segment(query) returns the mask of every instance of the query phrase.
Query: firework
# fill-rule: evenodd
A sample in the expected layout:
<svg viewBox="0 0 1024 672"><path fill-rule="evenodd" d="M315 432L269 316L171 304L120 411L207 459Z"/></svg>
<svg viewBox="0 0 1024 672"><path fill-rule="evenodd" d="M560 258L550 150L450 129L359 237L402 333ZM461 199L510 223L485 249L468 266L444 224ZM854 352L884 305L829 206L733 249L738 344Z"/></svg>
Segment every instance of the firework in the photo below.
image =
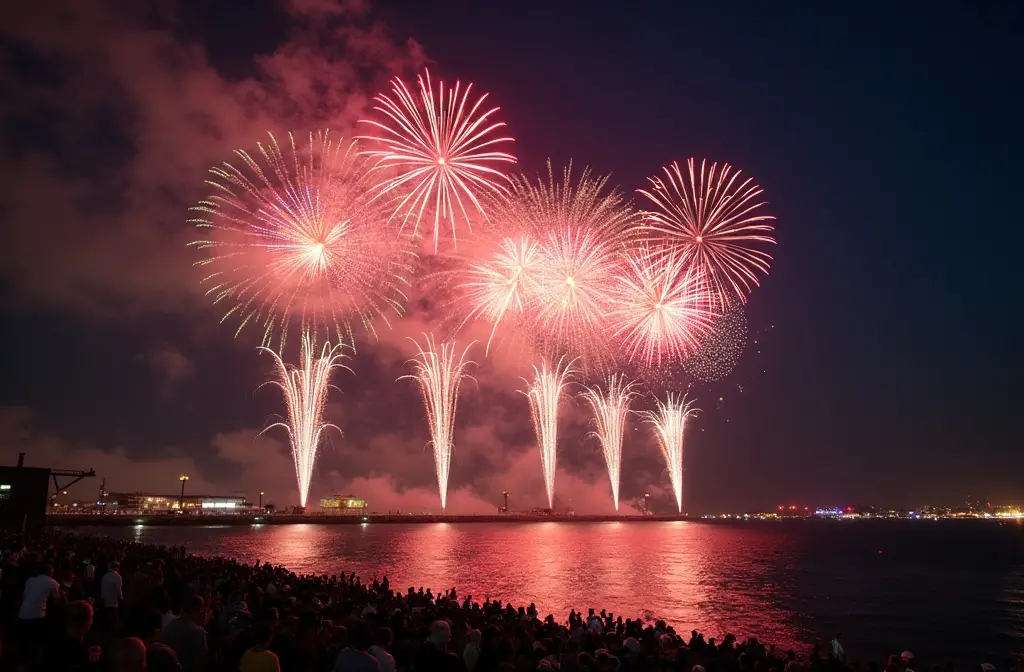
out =
<svg viewBox="0 0 1024 672"><path fill-rule="evenodd" d="M698 172L691 157L684 173L676 162L663 168L665 179L659 176L649 178L651 190L638 190L652 202L655 210L643 213L642 229L649 235L667 244L675 245L702 270L721 306L729 305L734 298L745 302L745 293L759 284L758 273L767 274L772 257L759 247L766 244L774 244L772 216L761 213L765 202L759 199L763 191L751 178L741 179L741 171L735 170L728 164L702 162Z"/></svg>
<svg viewBox="0 0 1024 672"><path fill-rule="evenodd" d="M260 349L271 354L276 366L277 380L270 383L278 387L283 395L287 411L286 421L274 423L266 428L264 432L274 427L284 428L288 434L295 466L301 506L305 507L319 445L325 431L331 428L340 431L335 425L323 421L323 411L327 400L331 374L336 369L346 367L341 363L345 356L341 351L341 345L324 344L319 357L314 354L315 347L311 336L307 334L302 337L301 363L299 367L286 366L279 354L267 348Z"/></svg>
<svg viewBox="0 0 1024 672"><path fill-rule="evenodd" d="M443 343L438 347L433 336L425 334L423 346L411 338L416 345L418 353L414 361L414 374L403 378L414 378L418 382L426 410L432 445L442 509L446 508L447 489L451 456L454 446L454 423L460 386L463 379L468 376L467 367L474 364L466 358L472 343L457 356L455 343Z"/></svg>
<svg viewBox="0 0 1024 672"><path fill-rule="evenodd" d="M613 337L621 340L621 346L629 361L638 361L649 367L662 364L663 360L680 361L696 350L702 337L711 329L715 319L714 304L700 269L678 252L659 252L644 244L624 253L622 264L611 287L608 319Z"/></svg>
<svg viewBox="0 0 1024 672"><path fill-rule="evenodd" d="M583 363L600 365L593 348L601 345L613 276L617 268L617 245L597 231L576 229L566 229L548 234L544 241L537 303L535 315L544 348L553 353L590 354Z"/></svg>
<svg viewBox="0 0 1024 672"><path fill-rule="evenodd" d="M458 216L471 229L468 206L486 221L487 215L481 201L482 196L508 194L508 178L501 168L502 164L515 163L516 157L501 150L514 141L511 137L497 135L506 124L493 118L500 108L483 109L487 94L471 100L472 84L463 88L459 82L447 88L439 80L436 98L429 72L418 77L418 96L399 78L392 79L392 95L376 96L374 110L381 115L381 121L370 119L360 121L373 127L373 135L362 136L379 147L364 152L377 160L376 167L387 175L378 185L378 195L395 194L397 203L390 218L401 218L403 228L410 224L417 231L425 215L432 215L434 250L438 249L442 221L449 222L454 241Z"/></svg>
<svg viewBox="0 0 1024 672"><path fill-rule="evenodd" d="M528 398L533 423L540 451L543 472L549 507L553 508L557 450L557 424L559 407L563 393L567 388L575 371L573 367L574 361L567 361L562 357L552 369L547 359L542 359L541 367L534 366L534 377L532 381L523 380L527 385L527 390L523 392Z"/></svg>
<svg viewBox="0 0 1024 672"><path fill-rule="evenodd" d="M621 459L621 453L623 434L631 400L635 395L633 390L634 384L626 381L620 374L613 374L609 376L604 390L594 387L587 388L583 395L590 405L594 414L596 427L593 435L600 441L608 471L615 510L619 510L619 494Z"/></svg>
<svg viewBox="0 0 1024 672"><path fill-rule="evenodd" d="M695 380L706 383L716 382L728 377L735 367L746 346L747 334L747 323L742 305L737 303L729 308L724 314L717 317L712 327L702 338L699 346L684 362L685 368Z"/></svg>
<svg viewBox="0 0 1024 672"><path fill-rule="evenodd" d="M313 334L315 340L353 342L352 321L359 322L373 335L373 320L401 314L413 261L411 240L380 235L380 222L387 218L385 201L373 201L369 162L359 156L355 143L334 142L326 131L310 134L308 143L301 146L291 134L284 149L273 135L253 153L237 149L238 165L225 163L211 170L214 193L191 209L197 214L190 222L205 230L206 238L190 243L208 255L196 264L209 271L202 281L215 304L228 306L223 319L238 318L238 333L248 324L258 324L263 331L262 345L269 346L278 334L282 350L291 327Z"/></svg>
<svg viewBox="0 0 1024 672"><path fill-rule="evenodd" d="M683 467L683 446L685 425L687 418L695 416L699 409L693 408L693 402L687 400L685 395L680 396L668 392L665 403L657 399L657 411L641 411L641 416L654 427L657 439L665 460L679 512L682 513Z"/></svg>
<svg viewBox="0 0 1024 672"><path fill-rule="evenodd" d="M574 181L570 165L558 180L549 162L547 177L532 181L523 177L514 179L510 198L492 208L494 238L485 237L480 256L485 260L461 287L471 303L471 312L494 323L507 317L510 306L515 306L520 334L545 356L554 359L562 356L579 357L583 370L600 369L609 359L604 319L609 307L609 291L633 214L617 191L607 189L607 178L594 178L587 169Z"/></svg>
<svg viewBox="0 0 1024 672"><path fill-rule="evenodd" d="M517 317L522 317L537 291L537 281L536 276L541 259L541 253L537 242L527 234L516 237L503 237L497 242L497 247L486 260L471 263L465 274L462 289L471 306L466 321L477 318L485 320L493 325L486 346L487 353L498 328L510 311Z"/></svg>

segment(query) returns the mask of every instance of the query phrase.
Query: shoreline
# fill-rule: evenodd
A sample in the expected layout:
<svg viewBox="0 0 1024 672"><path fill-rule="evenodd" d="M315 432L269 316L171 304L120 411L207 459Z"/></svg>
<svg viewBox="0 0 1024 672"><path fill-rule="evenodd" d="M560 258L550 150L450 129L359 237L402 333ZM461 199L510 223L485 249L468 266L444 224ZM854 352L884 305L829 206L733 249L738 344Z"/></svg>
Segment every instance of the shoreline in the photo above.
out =
<svg viewBox="0 0 1024 672"><path fill-rule="evenodd" d="M562 524L683 522L722 525L776 524L801 523L817 524L863 522L903 523L938 522L937 520L917 521L904 519L870 518L836 520L816 518L751 519L734 518L730 519L677 515L652 516L495 514L473 515L370 514L366 515L289 514L262 515L236 514L223 515L211 514L197 515L141 514L47 514L45 527L54 528L151 526L183 527L278 525L348 525L495 524L554 523ZM980 522L1004 524L1009 521L997 519L951 519L941 520L956 522Z"/></svg>
<svg viewBox="0 0 1024 672"><path fill-rule="evenodd" d="M699 518L687 516L678 516L548 515L513 514L479 515L432 515L398 514L336 515L318 514L230 515L118 514L114 515L66 514L47 514L46 527L127 526L145 525L162 526L199 526L218 525L239 526L307 524L341 525L384 524L491 523L567 523L632 522L642 523L678 521L697 522Z"/></svg>

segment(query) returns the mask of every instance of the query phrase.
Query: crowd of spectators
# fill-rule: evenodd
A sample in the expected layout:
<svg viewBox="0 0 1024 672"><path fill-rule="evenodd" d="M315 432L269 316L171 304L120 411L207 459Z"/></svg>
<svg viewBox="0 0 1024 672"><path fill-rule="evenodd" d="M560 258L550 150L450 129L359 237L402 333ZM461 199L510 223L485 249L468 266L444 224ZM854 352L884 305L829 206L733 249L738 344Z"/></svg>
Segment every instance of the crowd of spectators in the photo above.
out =
<svg viewBox="0 0 1024 672"><path fill-rule="evenodd" d="M600 672L923 672L911 653L894 654L884 666L848 661L839 633L822 651L816 648L802 655L727 635L719 641L697 632L679 633L666 623L616 617L604 611L571 612L563 623L551 616L541 617L534 605L517 608L503 602L458 595L454 587L437 595L420 587L396 591L386 576L368 583L351 574L301 576L275 565L193 556L183 548L166 548L106 538L51 531L31 539L0 534L0 612L2 619L0 662L8 670L148 672L330 672L529 672L549 670ZM993 672L995 668L984 664L977 672Z"/></svg>

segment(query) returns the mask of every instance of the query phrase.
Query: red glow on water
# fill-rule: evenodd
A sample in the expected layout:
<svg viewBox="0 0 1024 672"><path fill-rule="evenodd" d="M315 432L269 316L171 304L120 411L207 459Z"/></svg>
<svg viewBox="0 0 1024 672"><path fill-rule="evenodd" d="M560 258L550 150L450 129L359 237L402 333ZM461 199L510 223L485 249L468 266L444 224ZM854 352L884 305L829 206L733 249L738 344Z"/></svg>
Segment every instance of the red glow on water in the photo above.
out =
<svg viewBox="0 0 1024 672"><path fill-rule="evenodd" d="M687 523L571 525L552 523L516 525L389 525L332 526L298 525L269 526L237 537L227 530L218 540L218 551L250 563L258 558L301 572L354 572L368 582L387 574L395 590L430 588L435 595L455 586L461 599L469 594L481 602L487 596L520 605L535 603L542 617L550 613L563 621L571 609L605 608L625 618L647 617L664 620L687 630L698 623L705 631L754 633L781 646L797 645L807 637L791 620L773 591L787 591L786 585L766 578L748 559L787 563L790 549L768 530L736 529Z"/></svg>

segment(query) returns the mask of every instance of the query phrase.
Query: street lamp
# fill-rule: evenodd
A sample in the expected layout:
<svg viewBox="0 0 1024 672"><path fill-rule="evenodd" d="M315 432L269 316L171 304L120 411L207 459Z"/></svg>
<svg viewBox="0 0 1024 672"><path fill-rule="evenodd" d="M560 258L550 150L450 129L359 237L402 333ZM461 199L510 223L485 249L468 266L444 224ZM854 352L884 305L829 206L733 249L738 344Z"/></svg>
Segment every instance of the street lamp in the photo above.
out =
<svg viewBox="0 0 1024 672"><path fill-rule="evenodd" d="M185 484L190 479L188 475L183 474L178 478L181 482L181 491L179 505L179 510L183 512L184 506L184 498Z"/></svg>
<svg viewBox="0 0 1024 672"><path fill-rule="evenodd" d="M262 501L264 495L264 491L260 491L259 494L259 509L262 511L263 508Z"/></svg>
<svg viewBox="0 0 1024 672"><path fill-rule="evenodd" d="M507 514L508 512L508 503L509 491L507 490L503 490L504 504L503 508L503 512Z"/></svg>

